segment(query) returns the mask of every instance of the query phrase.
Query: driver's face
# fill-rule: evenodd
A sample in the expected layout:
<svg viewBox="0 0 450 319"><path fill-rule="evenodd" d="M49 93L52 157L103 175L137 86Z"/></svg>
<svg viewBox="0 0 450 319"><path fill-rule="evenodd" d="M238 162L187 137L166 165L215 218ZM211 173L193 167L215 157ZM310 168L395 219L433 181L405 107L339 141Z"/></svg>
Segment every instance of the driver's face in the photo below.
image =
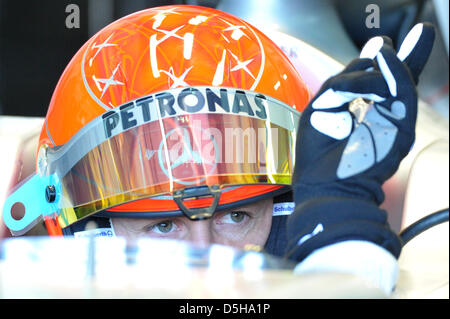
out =
<svg viewBox="0 0 450 319"><path fill-rule="evenodd" d="M221 244L243 249L248 244L263 247L268 239L272 221L273 200L270 198L259 202L230 211L218 212L214 214L212 218L199 221L193 221L185 217L149 219L115 218L111 218L116 236L122 236L132 240L141 237L164 238L174 239L188 241L197 246L202 247L206 247L210 244Z"/></svg>

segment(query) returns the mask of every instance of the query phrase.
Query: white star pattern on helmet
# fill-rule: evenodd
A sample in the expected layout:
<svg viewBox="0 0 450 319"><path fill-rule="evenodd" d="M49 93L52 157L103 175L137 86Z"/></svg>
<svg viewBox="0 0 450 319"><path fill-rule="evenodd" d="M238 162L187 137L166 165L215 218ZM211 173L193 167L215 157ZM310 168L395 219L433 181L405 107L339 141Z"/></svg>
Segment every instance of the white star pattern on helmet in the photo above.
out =
<svg viewBox="0 0 450 319"><path fill-rule="evenodd" d="M243 70L236 75L250 77L246 82L252 90L258 85L264 69L265 57L261 41L252 29L243 23L234 23L216 16L207 14L197 14L186 20L178 19L182 12L176 12L177 8L164 8L161 10L155 9L155 14L147 18L148 28L148 36L141 32L148 44L148 53L144 54L144 59L120 61L122 70L121 75L123 77L129 67L133 68L135 63L140 63L147 68L155 79L159 78L167 82L169 88L185 87L191 85L190 77L194 76L196 81L200 68L192 70L193 63L185 64L167 60L164 53L168 47L174 45L180 53L179 57L184 61L191 60L195 56L195 52L207 50L208 43L202 43L200 34L197 35L207 22L215 19L220 22L214 26L219 30L214 34L229 45L224 47L214 64L215 68L211 73L210 85L217 86L234 78L235 71ZM112 75L108 72L108 68L97 68L93 70L89 70L84 67L82 73L84 83L89 93L97 103L107 110L113 107L111 101L101 101L107 96L106 91L113 85L125 85L125 79L118 76L116 67ZM96 63L102 62L97 58L103 54L108 55L121 46L123 41L127 41L129 35L124 37L120 32L112 32L90 45L83 56L83 61L87 62L85 66L91 67ZM261 55L248 56L246 52L237 52L229 46L234 46L235 42L253 40L254 35L260 49ZM94 93L89 86L90 81L98 91ZM171 22L172 18L180 22L175 24ZM84 73L89 72L89 81ZM134 90L126 85L125 90ZM162 73L168 77L161 77ZM132 95L137 92L128 92Z"/></svg>
<svg viewBox="0 0 450 319"><path fill-rule="evenodd" d="M158 40L158 44L162 42L171 37L175 37L181 39L183 39L184 38L175 33L180 29L185 26L184 24L172 30L167 31L167 30L158 29L154 29L165 34L165 36L160 40Z"/></svg>
<svg viewBox="0 0 450 319"><path fill-rule="evenodd" d="M185 70L183 74L179 77L176 77L174 74L173 68L171 67L168 72L164 70L161 70L159 71L167 75L173 82L173 83L170 87L170 88L185 87L190 86L184 80L184 79L189 71L194 67L192 65L191 67Z"/></svg>
<svg viewBox="0 0 450 319"><path fill-rule="evenodd" d="M245 29L247 27L243 26L237 26L230 23L224 20L220 19L221 20L228 25L230 26L223 30L223 32L228 31L232 31L231 37L235 40L239 40L242 36L249 38L241 29Z"/></svg>
<svg viewBox="0 0 450 319"><path fill-rule="evenodd" d="M114 70L110 78L102 79L95 78L95 76L93 76L93 78L97 86L102 93L100 97L100 98L103 97L103 96L109 87L109 86L114 85L121 85L125 84L119 81L113 79L120 65L119 63ZM104 84L104 86L102 89L99 84L100 83Z"/></svg>
<svg viewBox="0 0 450 319"><path fill-rule="evenodd" d="M154 16L151 18L156 20L154 22L152 27L155 29L157 29L161 24L164 19L165 19L166 15L166 14L170 13L180 15L180 13L173 11L177 8L169 8L171 9L162 10L158 10L156 9L154 10L159 12Z"/></svg>
<svg viewBox="0 0 450 319"><path fill-rule="evenodd" d="M248 64L254 60L252 59L244 61L240 61L237 56L232 53L232 52L228 50L228 51L236 61L237 63L237 65L232 68L231 71L236 71L242 69L247 73L254 79L256 78L252 74L247 67Z"/></svg>
<svg viewBox="0 0 450 319"><path fill-rule="evenodd" d="M157 78L160 76L158 67L157 54L156 52L157 46L167 39L171 37L175 37L180 39L184 38L175 33L186 25L182 25L170 31L155 29L165 34L160 40L157 39L157 35L153 34L150 38L150 51L149 49L150 57L150 61L152 72L154 77Z"/></svg>
<svg viewBox="0 0 450 319"><path fill-rule="evenodd" d="M96 43L93 44L92 49L97 49L97 50L93 57L90 58L89 62L89 66L92 66L92 62L101 50L106 47L117 46L117 44L109 43L108 44L108 40L114 35L112 33L102 44L96 45Z"/></svg>

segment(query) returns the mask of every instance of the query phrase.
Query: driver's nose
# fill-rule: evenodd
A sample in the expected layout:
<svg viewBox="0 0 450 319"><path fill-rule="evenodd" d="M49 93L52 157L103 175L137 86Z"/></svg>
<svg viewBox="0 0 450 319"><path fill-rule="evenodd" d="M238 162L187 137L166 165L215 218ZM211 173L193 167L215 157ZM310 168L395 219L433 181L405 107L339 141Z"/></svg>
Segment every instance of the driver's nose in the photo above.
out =
<svg viewBox="0 0 450 319"><path fill-rule="evenodd" d="M207 220L193 221L189 221L189 233L186 240L192 243L195 247L202 248L206 248L213 243L212 229L211 224L211 220L209 219Z"/></svg>

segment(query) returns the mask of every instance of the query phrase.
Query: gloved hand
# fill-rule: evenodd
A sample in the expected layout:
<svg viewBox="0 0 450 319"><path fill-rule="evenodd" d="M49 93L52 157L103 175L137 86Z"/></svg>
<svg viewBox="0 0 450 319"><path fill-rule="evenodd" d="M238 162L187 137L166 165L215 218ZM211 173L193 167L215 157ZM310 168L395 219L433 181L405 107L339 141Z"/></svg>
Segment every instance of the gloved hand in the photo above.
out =
<svg viewBox="0 0 450 319"><path fill-rule="evenodd" d="M381 184L394 174L403 158L407 155L414 141L417 112L417 94L415 86L419 75L427 60L431 50L434 37L434 28L428 24L419 24L414 27L405 39L398 53L392 48L392 41L386 37L377 37L370 40L363 49L360 58L354 60L340 73L326 81L301 116L296 149L297 153L293 183L297 204L309 198L325 195L353 197L372 200L379 204L384 200Z"/></svg>
<svg viewBox="0 0 450 319"><path fill-rule="evenodd" d="M415 86L431 51L435 29L429 24L417 24L407 36L397 53L388 37L377 37L370 40L362 50L360 58L354 60L340 73L326 81L301 116L296 147L296 160L293 181L294 198L296 205L295 211L288 219L288 247L286 257L300 262L313 251L322 247L346 240L359 240L371 242L384 248L397 258L401 250L401 241L387 223L387 213L378 207L384 200L382 184L395 173L401 161L408 153L414 143L417 112L417 94Z"/></svg>

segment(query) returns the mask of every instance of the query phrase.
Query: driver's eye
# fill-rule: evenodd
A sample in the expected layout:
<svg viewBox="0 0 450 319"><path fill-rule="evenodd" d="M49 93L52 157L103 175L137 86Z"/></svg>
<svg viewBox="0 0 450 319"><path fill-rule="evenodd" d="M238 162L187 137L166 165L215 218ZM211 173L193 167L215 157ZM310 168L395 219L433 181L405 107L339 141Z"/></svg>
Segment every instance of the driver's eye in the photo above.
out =
<svg viewBox="0 0 450 319"><path fill-rule="evenodd" d="M245 222L249 217L248 213L244 211L233 211L226 213L220 217L219 218L220 222L222 223L229 224L240 224Z"/></svg>
<svg viewBox="0 0 450 319"><path fill-rule="evenodd" d="M172 222L174 221L166 220L150 226L148 229L150 231L161 234L165 234L169 233L175 229L175 224Z"/></svg>
<svg viewBox="0 0 450 319"><path fill-rule="evenodd" d="M170 221L165 221L156 225L157 228L160 232L165 233L169 232L173 227L173 223Z"/></svg>
<svg viewBox="0 0 450 319"><path fill-rule="evenodd" d="M232 221L237 223L241 222L244 218L245 217L245 213L243 212L231 212L230 215L230 217Z"/></svg>

